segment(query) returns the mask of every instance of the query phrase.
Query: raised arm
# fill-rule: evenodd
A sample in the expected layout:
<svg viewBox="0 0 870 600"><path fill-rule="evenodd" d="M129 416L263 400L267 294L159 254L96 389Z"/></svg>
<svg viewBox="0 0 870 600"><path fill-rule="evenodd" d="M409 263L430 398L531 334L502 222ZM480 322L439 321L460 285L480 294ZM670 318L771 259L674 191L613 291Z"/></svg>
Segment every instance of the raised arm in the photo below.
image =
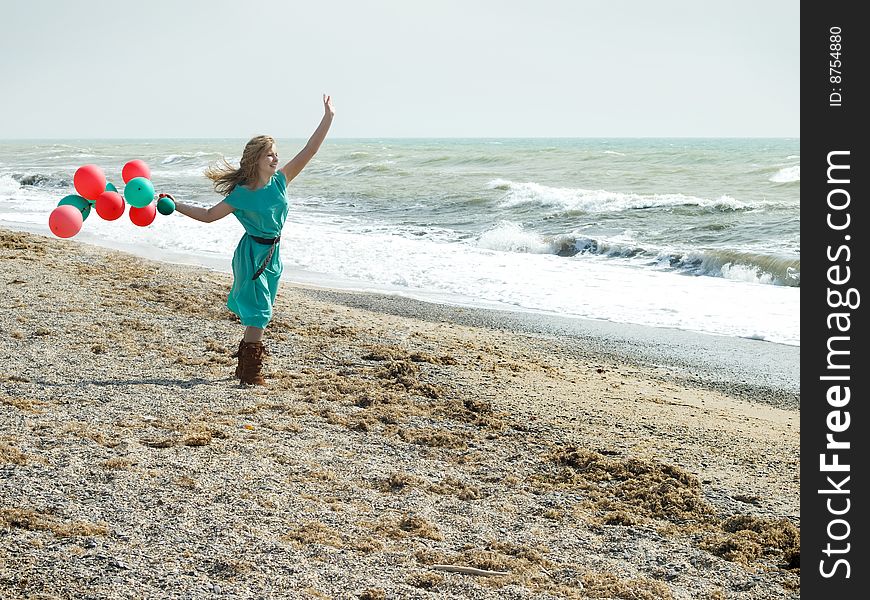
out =
<svg viewBox="0 0 870 600"><path fill-rule="evenodd" d="M305 147L292 159L280 169L288 182L294 179L309 162L319 149L327 134L332 122L334 114L334 110L330 96L324 94L323 98L324 110L324 115L319 125L308 141Z"/></svg>

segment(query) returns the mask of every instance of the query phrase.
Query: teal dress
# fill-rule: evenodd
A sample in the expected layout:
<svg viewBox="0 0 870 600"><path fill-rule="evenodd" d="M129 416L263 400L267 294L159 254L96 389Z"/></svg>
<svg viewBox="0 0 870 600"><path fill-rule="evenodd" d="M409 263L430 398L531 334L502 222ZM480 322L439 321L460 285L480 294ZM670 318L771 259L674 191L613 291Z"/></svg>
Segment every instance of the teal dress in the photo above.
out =
<svg viewBox="0 0 870 600"><path fill-rule="evenodd" d="M280 256L280 244L275 244L273 252L261 274L253 278L268 256L272 246L255 241L251 236L270 239L280 236L288 211L285 176L279 170L264 187L254 191L238 185L224 200L235 209L233 213L245 229L245 233L237 245L232 262L234 281L228 297L227 307L238 316L243 325L265 328L272 316L272 309L277 293L279 281L283 268Z"/></svg>

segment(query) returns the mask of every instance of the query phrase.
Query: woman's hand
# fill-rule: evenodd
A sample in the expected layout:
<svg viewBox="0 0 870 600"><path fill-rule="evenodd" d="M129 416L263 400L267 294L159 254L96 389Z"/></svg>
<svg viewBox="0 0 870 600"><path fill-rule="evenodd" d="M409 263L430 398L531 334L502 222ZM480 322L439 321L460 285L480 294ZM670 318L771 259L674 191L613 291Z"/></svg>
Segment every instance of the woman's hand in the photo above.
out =
<svg viewBox="0 0 870 600"><path fill-rule="evenodd" d="M334 116L335 112L330 95L323 94L323 99L325 115L329 115L330 117Z"/></svg>

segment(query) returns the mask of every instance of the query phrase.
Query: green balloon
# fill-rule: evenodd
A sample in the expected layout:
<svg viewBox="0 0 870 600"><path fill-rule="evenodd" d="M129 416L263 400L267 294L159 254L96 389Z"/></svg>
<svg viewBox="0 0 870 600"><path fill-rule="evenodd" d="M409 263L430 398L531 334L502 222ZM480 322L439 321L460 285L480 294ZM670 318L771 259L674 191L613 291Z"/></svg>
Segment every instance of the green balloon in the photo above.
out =
<svg viewBox="0 0 870 600"><path fill-rule="evenodd" d="M152 202L154 198L154 187L150 180L144 177L136 177L129 180L124 189L124 197L127 203L134 207L143 208Z"/></svg>
<svg viewBox="0 0 870 600"><path fill-rule="evenodd" d="M90 213L92 204L88 200L78 195L72 194L74 195L69 195L63 198L59 201L58 206L65 205L72 205L81 211L83 220L86 220Z"/></svg>
<svg viewBox="0 0 870 600"><path fill-rule="evenodd" d="M175 209L175 204L169 197L163 197L158 200L157 205L157 210L163 215L169 215L173 213Z"/></svg>
<svg viewBox="0 0 870 600"><path fill-rule="evenodd" d="M115 185L110 182L107 182L106 186L105 191L109 191L118 192L118 191Z"/></svg>

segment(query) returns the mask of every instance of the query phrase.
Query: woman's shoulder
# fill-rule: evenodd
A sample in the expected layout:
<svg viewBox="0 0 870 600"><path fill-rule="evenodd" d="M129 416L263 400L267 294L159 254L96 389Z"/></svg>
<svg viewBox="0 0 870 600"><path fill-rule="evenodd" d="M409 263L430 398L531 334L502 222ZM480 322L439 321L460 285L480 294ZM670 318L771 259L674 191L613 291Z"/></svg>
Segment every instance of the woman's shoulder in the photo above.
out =
<svg viewBox="0 0 870 600"><path fill-rule="evenodd" d="M287 187L287 182L286 177L282 171L278 170L272 177L272 181L276 182L279 187L283 189Z"/></svg>
<svg viewBox="0 0 870 600"><path fill-rule="evenodd" d="M248 189L241 184L237 184L225 197L224 200L230 204L238 208L242 208L242 206L251 193Z"/></svg>

